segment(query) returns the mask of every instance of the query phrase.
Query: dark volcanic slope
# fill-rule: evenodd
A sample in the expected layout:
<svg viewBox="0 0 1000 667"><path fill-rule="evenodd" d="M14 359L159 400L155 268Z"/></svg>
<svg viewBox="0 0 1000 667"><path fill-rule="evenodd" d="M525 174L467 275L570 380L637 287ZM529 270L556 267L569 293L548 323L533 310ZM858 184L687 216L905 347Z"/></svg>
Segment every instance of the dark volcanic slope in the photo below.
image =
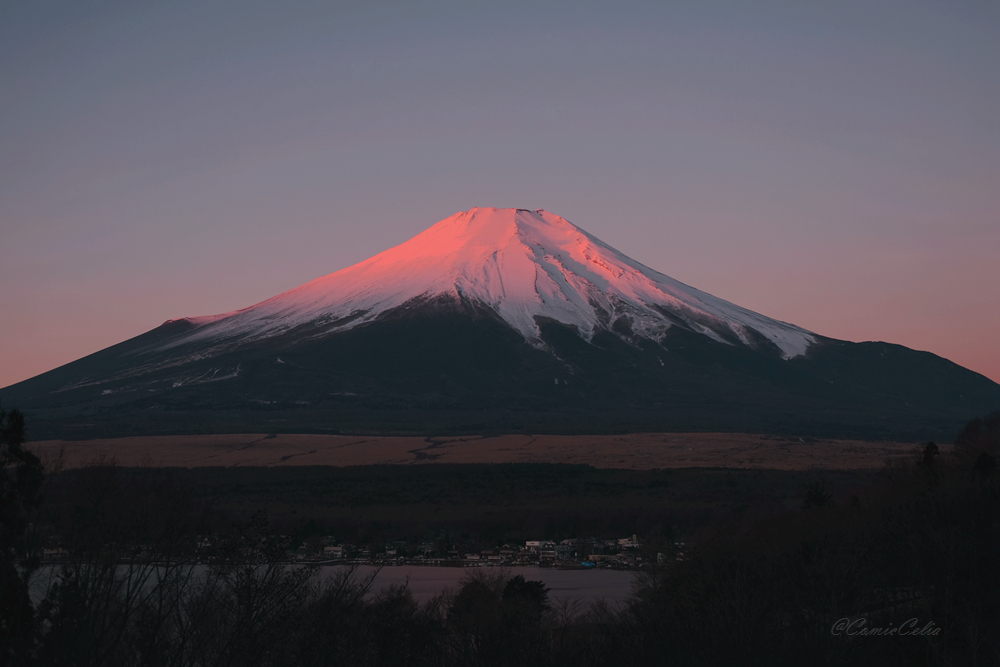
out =
<svg viewBox="0 0 1000 667"><path fill-rule="evenodd" d="M884 343L851 343L820 338L805 355L788 360L747 346L721 343L681 325L671 327L661 342L601 331L588 343L571 327L552 321L538 322L549 352L530 345L489 308L470 302L441 298L386 312L375 321L330 336L309 338L299 329L255 342L234 341L228 352L219 341L190 341L163 349L171 340L183 340L193 325L180 320L1 391L3 406L26 410L32 439L178 433L371 431L409 433L487 432L744 431L839 437L949 439L967 419L1000 406L1000 385L935 355Z"/></svg>

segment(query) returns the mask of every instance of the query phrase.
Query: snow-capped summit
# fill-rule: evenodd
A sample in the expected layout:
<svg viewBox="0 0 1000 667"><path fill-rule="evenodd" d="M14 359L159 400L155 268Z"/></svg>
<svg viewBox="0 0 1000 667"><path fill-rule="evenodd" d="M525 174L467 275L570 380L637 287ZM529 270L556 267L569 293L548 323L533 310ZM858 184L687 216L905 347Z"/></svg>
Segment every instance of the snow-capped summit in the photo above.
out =
<svg viewBox="0 0 1000 667"><path fill-rule="evenodd" d="M786 359L802 354L815 339L814 334L793 325L773 320L688 286L640 264L561 217L544 210L474 208L450 216L406 242L358 264L320 278L248 308L226 314L185 319L197 328L164 347L207 339L260 340L310 324L320 337L363 325L396 308L444 296L490 308L534 346L542 347L538 317L574 326L587 341L599 330L609 330L626 339L634 336L659 340L671 326L680 325L722 342L778 351Z"/></svg>

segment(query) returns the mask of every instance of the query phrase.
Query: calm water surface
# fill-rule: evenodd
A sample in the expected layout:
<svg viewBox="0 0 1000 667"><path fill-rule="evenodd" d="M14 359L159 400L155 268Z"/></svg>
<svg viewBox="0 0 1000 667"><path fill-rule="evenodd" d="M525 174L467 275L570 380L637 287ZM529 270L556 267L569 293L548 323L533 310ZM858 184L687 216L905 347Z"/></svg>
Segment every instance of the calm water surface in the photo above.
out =
<svg viewBox="0 0 1000 667"><path fill-rule="evenodd" d="M603 569L577 570L564 570L530 567L491 568L462 568L401 565L384 567L378 572L373 587L374 593L391 585L407 583L415 599L422 603L449 589L453 592L458 592L460 580L474 571L482 569L491 574L502 570L510 577L521 575L527 580L542 581L549 589L550 600L588 601L593 599L602 598L610 603L622 602L631 595L635 573ZM357 575L366 577L377 569L371 566L358 566ZM344 566L328 566L331 573Z"/></svg>

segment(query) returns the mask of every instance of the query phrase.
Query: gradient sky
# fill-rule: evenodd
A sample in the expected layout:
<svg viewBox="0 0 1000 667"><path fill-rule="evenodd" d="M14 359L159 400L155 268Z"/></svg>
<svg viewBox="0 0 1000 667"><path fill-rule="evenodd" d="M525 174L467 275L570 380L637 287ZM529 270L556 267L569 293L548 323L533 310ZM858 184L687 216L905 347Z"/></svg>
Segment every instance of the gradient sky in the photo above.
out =
<svg viewBox="0 0 1000 667"><path fill-rule="evenodd" d="M247 306L395 246L452 213L475 206L546 208L658 271L748 308L828 336L854 341L882 340L930 351L1000 381L1000 2L986 1L773 2L297 2L59 2L11 0L0 9L0 388L152 329L167 319L224 312Z"/></svg>

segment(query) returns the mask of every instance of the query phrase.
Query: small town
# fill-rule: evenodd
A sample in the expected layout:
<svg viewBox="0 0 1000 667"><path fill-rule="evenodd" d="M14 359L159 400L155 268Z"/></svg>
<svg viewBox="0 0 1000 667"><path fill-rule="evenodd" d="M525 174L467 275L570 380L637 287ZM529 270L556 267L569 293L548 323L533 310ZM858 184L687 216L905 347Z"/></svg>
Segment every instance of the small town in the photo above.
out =
<svg viewBox="0 0 1000 667"><path fill-rule="evenodd" d="M316 543L299 546L292 555L296 561L342 562L421 565L454 567L459 566L542 566L566 568L604 567L624 569L639 567L643 564L642 541L635 535L623 538L606 540L595 539L531 540L515 544L507 543L497 548L470 551L453 548L441 549L439 543L425 542L415 546L403 541L389 542L382 551L374 551L369 547L359 548L349 544ZM657 553L657 561L663 562L666 556Z"/></svg>
<svg viewBox="0 0 1000 667"><path fill-rule="evenodd" d="M443 540L427 541L416 544L401 540L388 542L381 549L373 545L362 546L337 542L332 536L314 536L285 552L285 561L318 565L357 564L392 566L397 565L416 565L446 567L488 567L532 566L565 569L607 568L612 569L636 569L655 563L662 564L669 560L684 561L684 542L672 542L670 553L645 554L643 541L636 535L616 539L576 538L560 540L527 540L523 543L507 543L492 549L458 549L455 544L445 544ZM208 563L219 561L221 537L199 535L191 559L197 562ZM69 551L59 546L50 546L42 550L42 560L53 564L71 559ZM156 560L157 556L147 545L136 545L134 553L136 557Z"/></svg>

